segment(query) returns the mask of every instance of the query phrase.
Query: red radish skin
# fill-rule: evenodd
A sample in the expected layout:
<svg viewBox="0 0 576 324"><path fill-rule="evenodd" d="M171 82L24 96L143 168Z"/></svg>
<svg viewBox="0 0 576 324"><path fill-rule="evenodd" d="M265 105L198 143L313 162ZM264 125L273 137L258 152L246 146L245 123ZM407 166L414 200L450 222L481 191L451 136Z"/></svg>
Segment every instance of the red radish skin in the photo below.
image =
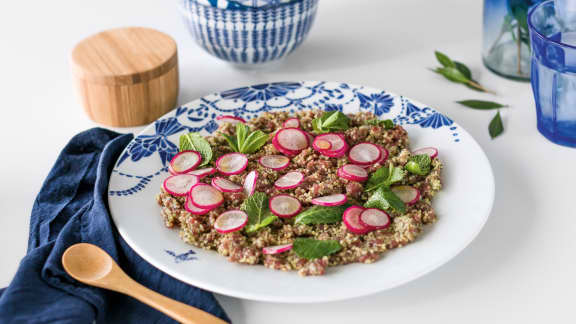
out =
<svg viewBox="0 0 576 324"><path fill-rule="evenodd" d="M370 165L375 163L381 160L383 153L381 147L372 143L364 142L356 145L351 148L348 154L348 158L352 163L360 165Z"/></svg>
<svg viewBox="0 0 576 324"><path fill-rule="evenodd" d="M288 157L281 155L267 155L269 156L264 156L259 159L259 164L266 168L268 168L276 171L284 169L290 165L290 160Z"/></svg>
<svg viewBox="0 0 576 324"><path fill-rule="evenodd" d="M189 196L186 197L185 206L185 210L194 215L204 215L211 211L213 209L202 209L197 207L193 205Z"/></svg>
<svg viewBox="0 0 576 324"><path fill-rule="evenodd" d="M300 151L306 148L310 145L307 134L299 128L283 128L278 131L274 137L275 141L279 146L285 150L290 151Z"/></svg>
<svg viewBox="0 0 576 324"><path fill-rule="evenodd" d="M285 155L290 157L298 155L301 151L296 151L288 150L281 146L278 142L275 136L272 140L272 143L277 150L281 153Z"/></svg>
<svg viewBox="0 0 576 324"><path fill-rule="evenodd" d="M163 183L163 188L169 193L174 196L185 196L189 192L192 187L199 183L199 179L196 175L180 174L170 176L165 179Z"/></svg>
<svg viewBox="0 0 576 324"><path fill-rule="evenodd" d="M170 163L170 168L171 166L172 171L178 174L183 174L193 170L200 164L202 160L201 156L198 152L189 150L180 152L173 157Z"/></svg>
<svg viewBox="0 0 576 324"><path fill-rule="evenodd" d="M384 211L379 209L373 208L370 208L363 210L359 217L359 222L363 225L373 230L383 229L388 227L391 224L389 215Z"/></svg>
<svg viewBox="0 0 576 324"><path fill-rule="evenodd" d="M219 206L224 202L224 198L221 192L215 188L210 185L202 183L198 183L190 189L189 196L193 205L201 209L211 209L215 208Z"/></svg>
<svg viewBox="0 0 576 324"><path fill-rule="evenodd" d="M188 174L196 175L197 176L201 178L205 177L206 176L211 175L217 172L216 168L212 167L208 167L208 168L199 169L188 172Z"/></svg>
<svg viewBox="0 0 576 324"><path fill-rule="evenodd" d="M381 160L376 163L378 163L383 166L389 156L389 151L383 147L381 146L379 146L381 150L382 154Z"/></svg>
<svg viewBox="0 0 576 324"><path fill-rule="evenodd" d="M222 156L216 160L215 164L218 171L224 175L234 175L242 173L246 168L248 164L248 159L246 155L241 153L229 153Z"/></svg>
<svg viewBox="0 0 576 324"><path fill-rule="evenodd" d="M216 177L212 179L211 183L213 187L222 192L241 192L243 189L243 187L233 182L221 177Z"/></svg>
<svg viewBox="0 0 576 324"><path fill-rule="evenodd" d="M310 202L315 205L326 206L339 206L345 204L347 201L347 196L343 194L336 194L332 195L313 198Z"/></svg>
<svg viewBox="0 0 576 324"><path fill-rule="evenodd" d="M300 126L300 121L296 118L289 118L283 123L282 127L285 128L299 128Z"/></svg>
<svg viewBox="0 0 576 324"><path fill-rule="evenodd" d="M439 152L437 148L431 147L426 147L415 150L411 153L414 155L426 154L429 155L431 159L435 158L437 157Z"/></svg>
<svg viewBox="0 0 576 324"><path fill-rule="evenodd" d="M268 255L278 254L291 250L293 246L293 244L286 244L284 245L280 245L265 247L262 249L262 253Z"/></svg>
<svg viewBox="0 0 576 324"><path fill-rule="evenodd" d="M351 164L346 164L339 168L337 172L338 176L347 180L361 182L366 181L369 177L368 172L360 166Z"/></svg>
<svg viewBox="0 0 576 324"><path fill-rule="evenodd" d="M412 205L416 203L420 200L421 195L419 190L413 187L409 186L395 186L391 188L391 191L395 193L406 205Z"/></svg>
<svg viewBox="0 0 576 324"><path fill-rule="evenodd" d="M301 172L295 171L291 171L284 175L275 181L274 186L278 189L284 190L287 189L292 189L297 187L303 182L304 178L304 174Z"/></svg>
<svg viewBox="0 0 576 324"><path fill-rule="evenodd" d="M371 228L364 225L360 222L359 217L361 213L365 210L363 207L357 206L351 206L344 211L343 216L343 221L349 231L355 234L365 234L371 231Z"/></svg>
<svg viewBox="0 0 576 324"><path fill-rule="evenodd" d="M231 115L224 115L216 117L216 120L223 122L226 122L234 124L239 123L246 123L246 121L242 118Z"/></svg>
<svg viewBox="0 0 576 324"><path fill-rule="evenodd" d="M248 215L244 212L240 210L231 210L220 214L214 223L214 227L219 233L223 234L232 232L237 231L243 228L247 224L248 220Z"/></svg>
<svg viewBox="0 0 576 324"><path fill-rule="evenodd" d="M294 216L299 213L302 208L302 206L299 200L289 195L285 194L281 194L270 198L269 203L269 207L272 213L277 216L283 218L289 218Z"/></svg>
<svg viewBox="0 0 576 324"><path fill-rule="evenodd" d="M256 189L257 180L259 175L257 171L253 170L246 175L244 182L243 188L246 195L249 196L253 195Z"/></svg>
<svg viewBox="0 0 576 324"><path fill-rule="evenodd" d="M172 175L176 175L179 174L175 172L172 168L170 164L169 164L167 168L168 172Z"/></svg>
<svg viewBox="0 0 576 324"><path fill-rule="evenodd" d="M344 155L348 149L348 145L343 135L335 133L329 133L325 134L318 135L315 139L315 141L321 141L319 140L327 141L331 143L331 148L328 150L318 150L321 154L331 157L340 157Z"/></svg>

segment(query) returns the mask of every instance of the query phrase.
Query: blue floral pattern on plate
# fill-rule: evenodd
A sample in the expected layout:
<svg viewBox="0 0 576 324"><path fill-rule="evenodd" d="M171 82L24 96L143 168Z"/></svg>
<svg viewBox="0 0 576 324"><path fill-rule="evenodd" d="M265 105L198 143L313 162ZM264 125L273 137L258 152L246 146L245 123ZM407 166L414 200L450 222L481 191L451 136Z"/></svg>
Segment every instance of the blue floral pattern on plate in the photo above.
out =
<svg viewBox="0 0 576 324"><path fill-rule="evenodd" d="M454 142L459 142L458 128L450 118L429 107L415 103L408 99L385 91L343 83L306 81L308 82L280 82L242 87L206 96L176 109L154 122L154 126L135 138L128 146L119 159L114 170L117 175L134 180L132 187L119 189L111 188L108 194L112 196L127 196L135 194L143 190L152 178L167 172L167 164L178 151L179 136L187 132L203 132L208 135L218 129L216 117L222 115L233 115L247 119L255 118L263 112L274 111L287 111L291 113L309 109L337 110L345 112L370 111L381 119L393 119L395 123L402 125L412 125L437 131L449 132ZM158 159L160 167L152 174L137 174L134 170L138 162L144 159Z"/></svg>

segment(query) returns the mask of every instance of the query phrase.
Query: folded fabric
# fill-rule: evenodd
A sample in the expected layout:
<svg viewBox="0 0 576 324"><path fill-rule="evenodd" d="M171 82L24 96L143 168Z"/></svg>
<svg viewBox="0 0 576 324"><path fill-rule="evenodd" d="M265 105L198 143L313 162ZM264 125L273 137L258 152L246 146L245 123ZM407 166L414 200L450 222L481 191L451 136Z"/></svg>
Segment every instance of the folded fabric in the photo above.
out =
<svg viewBox="0 0 576 324"><path fill-rule="evenodd" d="M162 294L211 313L225 320L229 319L212 294L179 281L159 271L136 254L118 234L110 218L107 205L107 191L109 175L118 156L131 139L133 135L122 135L103 129L95 128L79 134L73 138L60 155L37 196L32 212L28 250L11 284L0 292L0 323L170 323L174 322L163 314L129 297L110 291L81 284L66 274L61 264L61 257L66 248L78 242L87 242L95 244L107 251L127 274L142 284Z"/></svg>

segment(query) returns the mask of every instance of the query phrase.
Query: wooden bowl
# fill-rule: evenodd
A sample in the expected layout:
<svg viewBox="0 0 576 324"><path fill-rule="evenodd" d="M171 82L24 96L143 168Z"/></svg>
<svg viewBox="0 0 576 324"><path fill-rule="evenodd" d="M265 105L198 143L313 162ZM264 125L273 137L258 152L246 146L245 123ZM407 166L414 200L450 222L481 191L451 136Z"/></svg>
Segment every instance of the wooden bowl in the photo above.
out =
<svg viewBox="0 0 576 324"><path fill-rule="evenodd" d="M90 118L98 123L110 126L121 127L137 126L150 123L176 106L179 88L177 49L175 41L169 36L153 29L138 27L130 27L104 31L84 39L74 48L71 59L73 72L83 105Z"/></svg>

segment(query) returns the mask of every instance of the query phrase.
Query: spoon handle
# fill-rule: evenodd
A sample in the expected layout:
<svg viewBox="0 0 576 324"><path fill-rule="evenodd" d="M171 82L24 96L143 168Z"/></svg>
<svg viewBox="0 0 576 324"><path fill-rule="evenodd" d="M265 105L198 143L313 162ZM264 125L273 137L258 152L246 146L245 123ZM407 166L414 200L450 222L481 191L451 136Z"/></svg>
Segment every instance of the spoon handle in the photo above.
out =
<svg viewBox="0 0 576 324"><path fill-rule="evenodd" d="M156 292L140 284L127 276L125 280L122 284L122 288L118 289L113 289L130 296L152 307L172 318L177 321L186 324L228 324L228 323L217 317L204 311L167 297Z"/></svg>

